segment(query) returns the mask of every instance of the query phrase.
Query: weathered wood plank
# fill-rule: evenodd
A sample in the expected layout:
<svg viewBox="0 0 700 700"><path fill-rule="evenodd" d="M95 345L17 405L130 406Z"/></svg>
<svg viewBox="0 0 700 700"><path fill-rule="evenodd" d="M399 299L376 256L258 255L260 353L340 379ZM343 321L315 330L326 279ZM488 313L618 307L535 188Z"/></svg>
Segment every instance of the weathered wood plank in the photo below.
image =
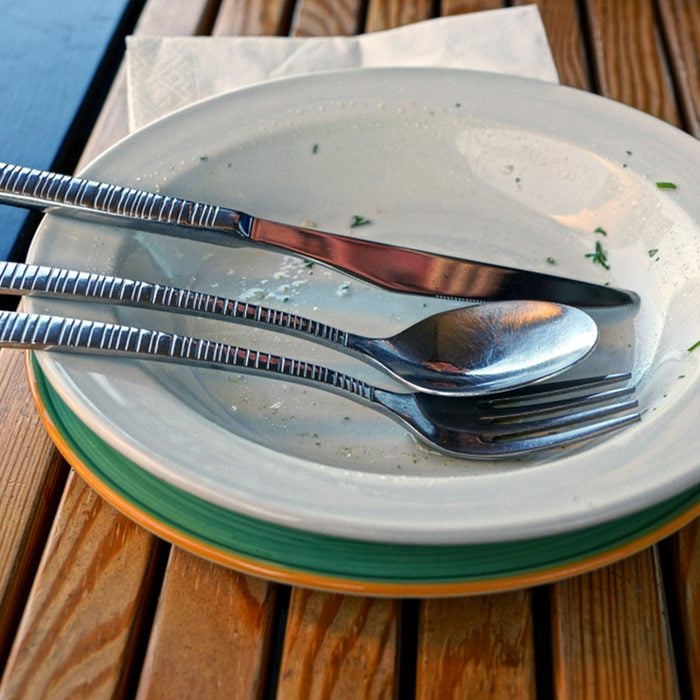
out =
<svg viewBox="0 0 700 700"><path fill-rule="evenodd" d="M678 682L675 674L674 655L668 631L663 587L654 549L647 549L638 555L598 571L557 584L552 587L552 614L555 688L559 697L593 698L597 700L625 698L654 698L658 700L678 697Z"/></svg>
<svg viewBox="0 0 700 700"><path fill-rule="evenodd" d="M577 0L536 0L543 21L560 80L562 84L582 89L590 89L590 80ZM515 0L515 5L523 5L532 4L530 0Z"/></svg>
<svg viewBox="0 0 700 700"><path fill-rule="evenodd" d="M32 579L49 527L68 470L47 435L36 412L26 385L23 353L0 349L0 443L4 446L0 454L0 668L8 653L12 637L19 620L19 613Z"/></svg>
<svg viewBox="0 0 700 700"><path fill-rule="evenodd" d="M290 19L290 4L288 0L248 0L244 2L240 0L223 0L217 16L213 31L214 35L281 35L286 33Z"/></svg>
<svg viewBox="0 0 700 700"><path fill-rule="evenodd" d="M293 589L289 609L278 688L278 698L333 698L337 700L360 698L390 698L395 696L397 679L395 668L397 649L398 603L392 600L353 597Z"/></svg>
<svg viewBox="0 0 700 700"><path fill-rule="evenodd" d="M277 586L239 574L200 559L173 547L151 635L138 693L138 698L255 698L260 696L265 681L270 629Z"/></svg>
<svg viewBox="0 0 700 700"><path fill-rule="evenodd" d="M149 571L153 556L154 539L139 527L119 515L74 473L70 478L25 610L5 672L0 692L1 697L112 698L125 684L133 649L132 641L138 629L142 609L150 592Z"/></svg>
<svg viewBox="0 0 700 700"><path fill-rule="evenodd" d="M291 34L298 37L309 36L329 36L352 35L362 31L361 21L363 12L363 0L297 0L291 26Z"/></svg>
<svg viewBox="0 0 700 700"><path fill-rule="evenodd" d="M534 698L536 693L533 625L531 613L531 596L528 590L518 592L467 598L422 601L420 611L416 695L417 700L438 699L448 697L491 698Z"/></svg>
<svg viewBox="0 0 700 700"><path fill-rule="evenodd" d="M695 0L660 0L659 5L661 21L666 37L666 45L670 53L673 71L682 109L685 127L696 137L700 137L700 4Z"/></svg>
<svg viewBox="0 0 700 700"><path fill-rule="evenodd" d="M443 0L441 4L441 13L443 16L460 14L472 12L503 8L507 3L503 0Z"/></svg>
<svg viewBox="0 0 700 700"><path fill-rule="evenodd" d="M663 53L652 0L619 0L615 2L604 0L587 0L596 73L602 94L618 101L635 107L674 124L679 124L679 116L675 101L670 75Z"/></svg>
<svg viewBox="0 0 700 700"><path fill-rule="evenodd" d="M369 32L388 29L428 19L433 16L433 0L415 0L409 3L402 0L369 0L365 29Z"/></svg>

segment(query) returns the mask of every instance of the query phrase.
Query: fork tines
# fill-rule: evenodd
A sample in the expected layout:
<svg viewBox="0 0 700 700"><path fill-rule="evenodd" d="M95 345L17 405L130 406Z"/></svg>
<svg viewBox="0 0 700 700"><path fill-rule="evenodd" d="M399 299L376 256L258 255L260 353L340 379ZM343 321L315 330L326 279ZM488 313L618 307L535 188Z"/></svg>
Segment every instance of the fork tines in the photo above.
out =
<svg viewBox="0 0 700 700"><path fill-rule="evenodd" d="M630 379L630 373L619 373L597 377L531 386L504 394L485 397L478 401L481 411L480 422L483 427L481 436L484 441L495 441L503 443L517 443L517 451L528 452L554 447L568 445L605 434L640 420L637 400L628 397L636 391L633 386L615 386Z"/></svg>

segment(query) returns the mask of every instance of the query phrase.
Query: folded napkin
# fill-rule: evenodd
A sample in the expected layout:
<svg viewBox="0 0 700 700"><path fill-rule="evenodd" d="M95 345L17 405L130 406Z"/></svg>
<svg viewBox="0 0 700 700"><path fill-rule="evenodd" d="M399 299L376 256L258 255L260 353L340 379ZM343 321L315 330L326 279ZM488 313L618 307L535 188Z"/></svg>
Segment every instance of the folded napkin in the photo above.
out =
<svg viewBox="0 0 700 700"><path fill-rule="evenodd" d="M170 112L204 98L268 79L323 70L365 67L406 66L433 66L462 68L512 74L554 82L559 81L538 9L532 5L434 19L390 30L350 37L296 38L274 37L128 37L126 57L130 130L135 130Z"/></svg>

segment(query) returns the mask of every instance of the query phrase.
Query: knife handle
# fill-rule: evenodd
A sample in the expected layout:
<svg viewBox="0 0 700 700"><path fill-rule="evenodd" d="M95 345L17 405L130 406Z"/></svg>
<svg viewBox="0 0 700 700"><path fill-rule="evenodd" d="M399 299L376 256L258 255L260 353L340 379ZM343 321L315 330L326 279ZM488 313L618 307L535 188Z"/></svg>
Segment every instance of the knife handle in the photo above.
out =
<svg viewBox="0 0 700 700"><path fill-rule="evenodd" d="M134 228L171 227L218 233L217 243L221 233L230 234L246 239L250 238L253 217L245 213L218 206L127 187L0 162L0 202L43 210L54 210L69 209L74 214L78 213L92 219L97 219L107 223L112 220L131 224Z"/></svg>

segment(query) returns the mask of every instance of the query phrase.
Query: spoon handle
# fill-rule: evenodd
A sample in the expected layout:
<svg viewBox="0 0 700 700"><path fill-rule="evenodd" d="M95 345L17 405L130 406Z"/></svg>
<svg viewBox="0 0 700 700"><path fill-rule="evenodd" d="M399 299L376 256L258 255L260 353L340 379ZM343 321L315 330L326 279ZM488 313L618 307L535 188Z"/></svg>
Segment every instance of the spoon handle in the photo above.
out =
<svg viewBox="0 0 700 700"><path fill-rule="evenodd" d="M145 307L204 317L240 322L248 325L272 328L284 333L300 336L326 345L344 348L355 345L354 341L357 336L329 325L292 313L193 290L99 274L53 267L7 262L0 262L0 292L19 295L32 294Z"/></svg>
<svg viewBox="0 0 700 700"><path fill-rule="evenodd" d="M375 402L375 387L363 381L338 371L313 363L230 344L188 336L104 322L23 312L0 311L0 347L17 349L82 351L93 354L154 360L204 367L230 370L292 380L304 384L314 384L357 400L371 403Z"/></svg>

